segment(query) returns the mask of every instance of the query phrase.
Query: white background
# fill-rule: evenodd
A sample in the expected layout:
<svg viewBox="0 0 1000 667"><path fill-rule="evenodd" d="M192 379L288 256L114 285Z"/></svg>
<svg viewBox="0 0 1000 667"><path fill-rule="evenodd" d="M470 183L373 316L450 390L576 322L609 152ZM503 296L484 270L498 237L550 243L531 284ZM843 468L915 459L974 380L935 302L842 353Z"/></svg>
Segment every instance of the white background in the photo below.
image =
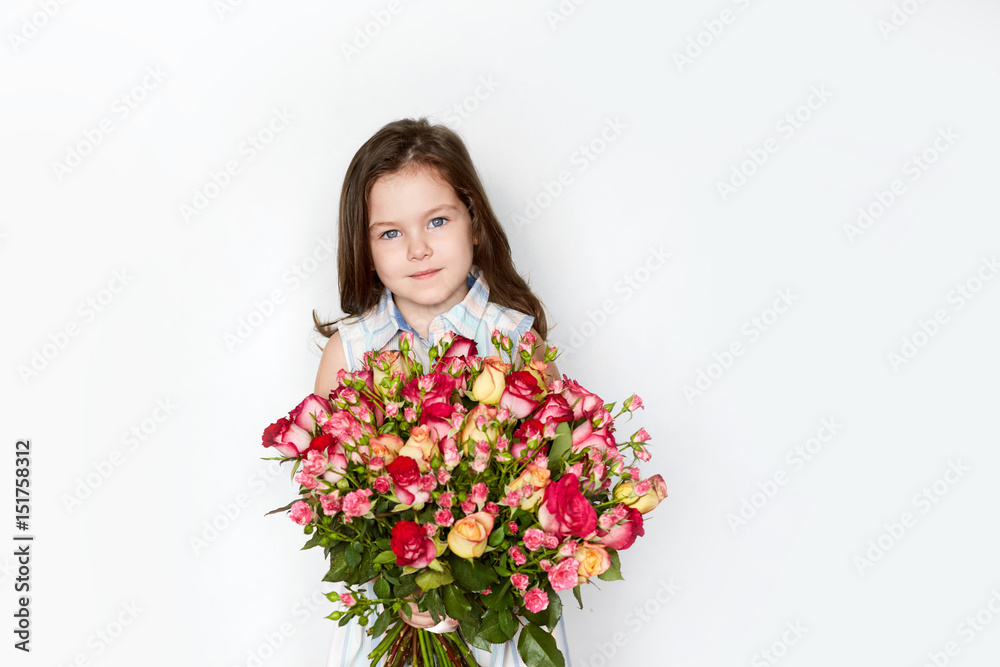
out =
<svg viewBox="0 0 1000 667"><path fill-rule="evenodd" d="M647 427L655 455L645 470L665 477L670 496L648 519L646 536L622 556L626 581L585 590L582 612L565 596L573 666L648 664L684 666L898 664L988 665L1000 654L1000 600L997 433L1000 281L989 266L1000 254L997 193L1000 102L999 6L985 0L907 3L908 15L888 1L584 2L489 3L403 1L394 14L385 2L242 2L230 7L209 0L160 3L109 1L50 3L7 0L0 11L0 184L0 279L4 317L0 478L9 490L17 438L32 440L31 654L13 650L13 492L8 490L0 575L4 665L242 665L323 666L331 633L321 550L301 552L302 530L282 515L262 516L294 497L287 468L275 477L261 460L260 432L311 392L320 353L309 313L338 316L336 257L315 261L336 238L337 206L345 169L356 149L386 121L425 115L447 123L465 139L510 239L516 264L549 310L551 342L564 348L559 368L611 402L637 391L647 406L620 434ZM816 436L825 418L840 426L802 466L787 456ZM241 168L223 188L207 187L230 160ZM292 116L278 133L263 132L278 111ZM880 215L851 232L862 206ZM884 210L878 202L896 179L900 192ZM564 170L569 182L552 198L546 189ZM271 140L249 159L248 136ZM86 153L74 169L59 169L71 152ZM780 290L793 305L769 312ZM182 214L205 191L204 210Z"/></svg>

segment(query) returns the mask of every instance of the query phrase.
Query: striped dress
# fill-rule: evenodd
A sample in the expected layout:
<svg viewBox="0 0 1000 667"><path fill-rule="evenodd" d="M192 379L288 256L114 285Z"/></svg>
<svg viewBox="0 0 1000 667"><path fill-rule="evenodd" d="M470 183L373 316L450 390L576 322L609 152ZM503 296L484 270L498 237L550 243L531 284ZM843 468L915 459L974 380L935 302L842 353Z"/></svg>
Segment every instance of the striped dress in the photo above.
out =
<svg viewBox="0 0 1000 667"><path fill-rule="evenodd" d="M430 324L427 339L412 329L396 308L390 291L385 288L376 309L362 317L345 319L338 325L349 370L354 371L360 367L364 352L368 350L399 350L400 333L413 332L413 354L427 372L429 365L429 349L440 340L443 333L450 330L476 342L479 356L501 355L490 340L493 330L498 329L515 341L529 330L534 320L532 316L489 302L489 288L478 266L473 265L467 278L468 293L462 302L434 318ZM332 642L326 667L369 667L367 656L379 640L370 636L353 620L343 627L334 626ZM521 667L522 663L516 651L516 637L503 645L494 645L492 653L472 648L472 653L482 667ZM564 624L561 619L554 633L556 642L566 659L566 666L571 667ZM368 597L375 597L370 582L367 586ZM339 593L343 591L341 583L332 587Z"/></svg>

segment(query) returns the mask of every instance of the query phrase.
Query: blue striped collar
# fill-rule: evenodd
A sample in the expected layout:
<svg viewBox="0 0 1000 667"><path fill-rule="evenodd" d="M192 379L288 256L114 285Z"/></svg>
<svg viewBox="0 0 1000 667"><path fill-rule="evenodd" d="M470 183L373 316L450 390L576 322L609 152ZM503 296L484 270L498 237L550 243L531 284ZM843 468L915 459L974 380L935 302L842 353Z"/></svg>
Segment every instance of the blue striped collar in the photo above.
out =
<svg viewBox="0 0 1000 667"><path fill-rule="evenodd" d="M468 292L464 299L446 312L438 315L431 321L428 332L429 340L424 339L428 346L434 345L440 335L449 330L473 340L488 303L490 290L480 268L473 264L466 279ZM406 321L396 307L390 290L384 288L373 319L369 326L372 330L378 332L378 338L372 341L373 349L380 349L395 336L398 331L412 332L415 338L422 338Z"/></svg>

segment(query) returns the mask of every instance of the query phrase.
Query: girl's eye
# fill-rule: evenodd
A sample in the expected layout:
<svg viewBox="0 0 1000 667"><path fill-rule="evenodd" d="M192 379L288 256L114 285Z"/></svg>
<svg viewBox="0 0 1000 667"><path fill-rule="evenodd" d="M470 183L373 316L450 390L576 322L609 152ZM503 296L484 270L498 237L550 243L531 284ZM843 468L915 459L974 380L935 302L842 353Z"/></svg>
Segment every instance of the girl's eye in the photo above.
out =
<svg viewBox="0 0 1000 667"><path fill-rule="evenodd" d="M443 217L439 217L431 220L429 224L434 228L441 228L445 222L446 224L448 219ZM381 234L379 238L389 239L393 239L399 237L395 235L391 236L386 235L393 234L400 234L399 230L392 229L394 230L389 230ZM441 221L441 224L434 224L438 221Z"/></svg>

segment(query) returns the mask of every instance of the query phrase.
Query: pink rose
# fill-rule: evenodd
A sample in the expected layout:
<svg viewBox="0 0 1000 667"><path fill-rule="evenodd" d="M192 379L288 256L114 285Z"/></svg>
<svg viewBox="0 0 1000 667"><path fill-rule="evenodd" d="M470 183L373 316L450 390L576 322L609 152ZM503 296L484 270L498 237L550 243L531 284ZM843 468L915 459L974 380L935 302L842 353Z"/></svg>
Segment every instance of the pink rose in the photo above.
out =
<svg viewBox="0 0 1000 667"><path fill-rule="evenodd" d="M488 493L488 489L485 483L479 482L472 486L469 497L474 504L481 505L487 500Z"/></svg>
<svg viewBox="0 0 1000 667"><path fill-rule="evenodd" d="M345 605L349 607L355 605L356 601L354 597L349 593L344 593L340 595L340 601Z"/></svg>
<svg viewBox="0 0 1000 667"><path fill-rule="evenodd" d="M444 359L455 357L466 357L478 355L478 348L476 342L459 334L454 334L451 344L444 352L441 358Z"/></svg>
<svg viewBox="0 0 1000 667"><path fill-rule="evenodd" d="M514 522L508 522L508 531L512 534L516 534L518 531L518 524Z"/></svg>
<svg viewBox="0 0 1000 667"><path fill-rule="evenodd" d="M294 477L294 481L311 490L315 489L319 486L319 482L314 475L310 474L304 470L300 470Z"/></svg>
<svg viewBox="0 0 1000 667"><path fill-rule="evenodd" d="M555 591L567 590L575 587L578 583L578 573L580 566L580 562L573 557L569 557L560 561L553 567L548 570L547 576Z"/></svg>
<svg viewBox="0 0 1000 667"><path fill-rule="evenodd" d="M525 606L530 613L538 613L548 608L548 595L541 589L537 587L525 592L524 597Z"/></svg>
<svg viewBox="0 0 1000 667"><path fill-rule="evenodd" d="M402 394L403 398L412 405L421 405L425 409L432 404L439 403L450 404L451 395L456 386L456 379L444 373L432 373L415 377L408 382L404 388Z"/></svg>
<svg viewBox="0 0 1000 667"><path fill-rule="evenodd" d="M539 523L545 531L554 533L560 537L567 535L585 537L595 530L597 520L596 511L579 490L579 479L576 475L564 474L557 482L551 483L546 487L545 498L538 511Z"/></svg>
<svg viewBox="0 0 1000 667"><path fill-rule="evenodd" d="M597 532L597 541L605 547L617 550L628 549L634 542L636 538L644 535L643 517L641 513L634 508L621 505L615 507L625 507L625 515L624 520L621 524L612 526L606 530L599 528Z"/></svg>
<svg viewBox="0 0 1000 667"><path fill-rule="evenodd" d="M610 450L614 451L617 450L617 445L613 436L606 426L599 429L595 430L589 421L585 421L573 430L572 435L572 449L573 453L592 448L600 452L604 452Z"/></svg>
<svg viewBox="0 0 1000 667"><path fill-rule="evenodd" d="M542 546L545 534L540 530L536 528L529 528L524 533L523 541L526 547L529 551L534 551L538 549Z"/></svg>
<svg viewBox="0 0 1000 667"><path fill-rule="evenodd" d="M297 501L291 506L289 516L294 522L300 525L306 525L317 518L315 511L309 504L303 501Z"/></svg>
<svg viewBox="0 0 1000 667"><path fill-rule="evenodd" d="M514 588L520 590L524 590L528 587L529 579L527 575L520 573L516 573L511 576L511 582Z"/></svg>
<svg viewBox="0 0 1000 667"><path fill-rule="evenodd" d="M499 508L497 504L491 501L487 501L484 505L482 510L496 517L499 512Z"/></svg>
<svg viewBox="0 0 1000 667"><path fill-rule="evenodd" d="M320 495L321 506L324 514L330 516L341 510L342 504L342 500L339 495L340 491L335 491L329 494L324 494Z"/></svg>
<svg viewBox="0 0 1000 667"><path fill-rule="evenodd" d="M454 522L454 517L450 509L441 509L434 513L434 520L437 525L443 527L450 527Z"/></svg>
<svg viewBox="0 0 1000 667"><path fill-rule="evenodd" d="M390 489L390 477L386 475L382 475L375 479L372 484L375 491L381 494L386 494Z"/></svg>
<svg viewBox="0 0 1000 667"><path fill-rule="evenodd" d="M368 513L371 509L371 503L369 499L372 492L370 489L360 489L349 493L344 497L342 509L344 515L349 517L362 516Z"/></svg>
<svg viewBox="0 0 1000 667"><path fill-rule="evenodd" d="M564 377L563 384L563 388L560 393L566 400L568 404L573 411L573 420L579 420L585 418L589 419L597 413L603 406L603 400L598 396L585 389L575 381Z"/></svg>
<svg viewBox="0 0 1000 667"><path fill-rule="evenodd" d="M544 424L551 422L561 422L573 420L573 413L567 401L562 395L555 393L550 393L540 404L532 416L532 418L537 420Z"/></svg>
<svg viewBox="0 0 1000 667"><path fill-rule="evenodd" d="M273 447L286 457L295 457L300 455L308 449L313 437L311 433L303 429L286 418L282 418L266 428L262 437L262 444L266 447Z"/></svg>
<svg viewBox="0 0 1000 667"><path fill-rule="evenodd" d="M425 502L429 497L429 492L419 490L420 472L417 462L408 456L400 455L386 468L392 479L394 487L394 493L402 504L413 505Z"/></svg>
<svg viewBox="0 0 1000 667"><path fill-rule="evenodd" d="M302 466L302 471L311 475L318 475L325 471L328 463L325 450L319 451L311 448L307 453L306 457L303 461Z"/></svg>
<svg viewBox="0 0 1000 667"><path fill-rule="evenodd" d="M539 398L544 392L535 376L527 371L516 371L507 376L505 388L499 402L501 408L505 407L509 409L511 415L518 420L526 417L538 406Z"/></svg>
<svg viewBox="0 0 1000 667"><path fill-rule="evenodd" d="M295 408L289 413L289 417L296 425L305 430L311 435L315 432L315 425L328 414L333 412L331 404L327 399L315 394L310 394Z"/></svg>
<svg viewBox="0 0 1000 667"><path fill-rule="evenodd" d="M526 563L526 557L519 547L515 546L509 549L509 556L516 566L520 566Z"/></svg>

